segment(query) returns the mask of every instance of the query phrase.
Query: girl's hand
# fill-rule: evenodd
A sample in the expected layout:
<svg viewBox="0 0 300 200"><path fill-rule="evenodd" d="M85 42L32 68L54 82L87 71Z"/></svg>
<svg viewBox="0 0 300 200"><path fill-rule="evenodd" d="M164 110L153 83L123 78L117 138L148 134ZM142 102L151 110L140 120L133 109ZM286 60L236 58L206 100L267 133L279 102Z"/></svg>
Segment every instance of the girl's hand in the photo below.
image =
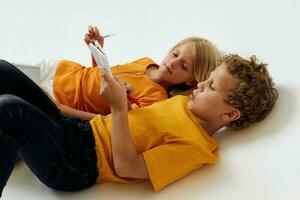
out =
<svg viewBox="0 0 300 200"><path fill-rule="evenodd" d="M90 43L95 41L96 40L98 41L102 48L104 44L104 37L100 34L99 29L95 26L91 26L91 24L88 28L88 33L85 34L84 40L87 45Z"/></svg>
<svg viewBox="0 0 300 200"><path fill-rule="evenodd" d="M85 34L84 40L87 45L88 45L92 42L93 44L95 40L97 40L101 46L102 48L104 44L104 38L99 32L98 28L95 26L91 26L91 24L88 28L88 33ZM97 64L95 60L95 59L91 53L92 62L92 66L95 67L97 66Z"/></svg>
<svg viewBox="0 0 300 200"><path fill-rule="evenodd" d="M105 69L101 69L101 74L102 78L101 81L100 96L110 104L112 112L115 110L119 110L128 109L127 102L127 96L126 89L123 82L117 78L111 77Z"/></svg>

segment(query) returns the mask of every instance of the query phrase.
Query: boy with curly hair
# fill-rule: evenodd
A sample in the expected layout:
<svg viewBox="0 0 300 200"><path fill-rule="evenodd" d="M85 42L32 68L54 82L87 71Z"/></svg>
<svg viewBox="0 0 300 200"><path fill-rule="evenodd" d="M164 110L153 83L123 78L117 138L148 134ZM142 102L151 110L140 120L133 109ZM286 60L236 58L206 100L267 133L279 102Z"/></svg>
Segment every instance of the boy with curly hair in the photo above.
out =
<svg viewBox="0 0 300 200"><path fill-rule="evenodd" d="M274 88L274 84L267 70L267 64L259 63L258 62L255 56L250 57L250 61L246 60L242 58L237 55L228 55L223 58L222 61L227 67L228 72L239 79L240 81L237 88L227 97L229 98L225 101L229 104L240 110L242 114L238 120L233 121L228 124L228 127L232 127L234 129L239 129L247 127L254 123L264 119L271 110L276 101L278 96L278 91Z"/></svg>
<svg viewBox="0 0 300 200"><path fill-rule="evenodd" d="M128 111L127 104L126 90L123 83L103 70L100 94L111 106L111 115L106 117L98 115L90 121L83 121L76 118L67 118L61 115L53 102L29 79L10 64L4 61L0 62L0 77L0 86L0 150L1 163L0 170L0 194L6 183L14 166L18 151L29 167L42 182L51 188L59 190L75 191L86 188L96 183L103 183L108 181L130 183L150 179L155 191L158 191L164 187L206 164L216 163L218 159L216 152L218 141L212 137L215 132L225 126L230 126L236 129L244 128L265 118L272 109L278 97L278 93L268 72L265 64L258 63L255 57L251 57L250 61L242 58L237 55L228 55L223 58L221 65L214 70L208 79L198 84L189 98L185 96L177 96L139 109ZM20 81L12 87L12 80ZM27 98L28 93L37 98ZM36 100L41 97L43 101Z"/></svg>

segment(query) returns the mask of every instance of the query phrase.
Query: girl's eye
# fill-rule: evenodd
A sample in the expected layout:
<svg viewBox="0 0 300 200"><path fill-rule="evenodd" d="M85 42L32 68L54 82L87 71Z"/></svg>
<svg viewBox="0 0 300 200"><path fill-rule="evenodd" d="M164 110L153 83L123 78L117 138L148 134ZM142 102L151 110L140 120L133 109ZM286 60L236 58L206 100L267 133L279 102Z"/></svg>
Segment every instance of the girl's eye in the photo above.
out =
<svg viewBox="0 0 300 200"><path fill-rule="evenodd" d="M177 57L179 55L177 53L173 52L172 51L173 56Z"/></svg>
<svg viewBox="0 0 300 200"><path fill-rule="evenodd" d="M211 83L209 86L211 90L215 91L215 89Z"/></svg>
<svg viewBox="0 0 300 200"><path fill-rule="evenodd" d="M188 66L184 64L182 64L182 66L183 70L188 71Z"/></svg>

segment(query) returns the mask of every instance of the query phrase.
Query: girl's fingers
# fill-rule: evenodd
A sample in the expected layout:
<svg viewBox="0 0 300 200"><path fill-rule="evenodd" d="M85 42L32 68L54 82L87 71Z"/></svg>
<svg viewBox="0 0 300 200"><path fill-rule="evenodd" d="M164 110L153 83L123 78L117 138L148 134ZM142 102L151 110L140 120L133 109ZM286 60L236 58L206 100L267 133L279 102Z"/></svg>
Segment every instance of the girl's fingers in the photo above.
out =
<svg viewBox="0 0 300 200"><path fill-rule="evenodd" d="M94 35L98 37L100 34L99 33L99 29L95 26L94 25L93 30Z"/></svg>
<svg viewBox="0 0 300 200"><path fill-rule="evenodd" d="M85 34L84 40L86 43L90 43L91 42L90 38L88 34Z"/></svg>
<svg viewBox="0 0 300 200"><path fill-rule="evenodd" d="M88 32L91 34L93 32L93 28L90 24L88 27Z"/></svg>
<svg viewBox="0 0 300 200"><path fill-rule="evenodd" d="M87 38L88 36L89 42L92 42L92 40L98 40L98 41L103 48L104 43L104 39L102 35L101 35L99 30L98 27L94 26L91 26L91 24L88 28L88 33L86 35Z"/></svg>

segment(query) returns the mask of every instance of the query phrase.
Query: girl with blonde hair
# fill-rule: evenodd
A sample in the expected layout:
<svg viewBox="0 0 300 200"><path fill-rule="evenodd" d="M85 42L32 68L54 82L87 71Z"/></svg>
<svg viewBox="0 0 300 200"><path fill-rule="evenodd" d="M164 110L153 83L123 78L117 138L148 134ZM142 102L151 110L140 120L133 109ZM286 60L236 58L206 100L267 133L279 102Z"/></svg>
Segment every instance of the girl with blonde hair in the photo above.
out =
<svg viewBox="0 0 300 200"><path fill-rule="evenodd" d="M160 64L155 63L151 58L145 57L126 64L112 66L112 74L132 87L132 95L136 100L129 103L133 109L150 105L155 102L163 100L181 90L192 88L199 82L204 81L216 67L220 59L220 54L217 48L208 40L198 37L191 37L183 40L176 44L167 54ZM51 65L43 64L41 69L48 77L42 76L40 86L46 90L54 98L63 114L67 116L76 116L87 120L92 118L97 114L105 115L110 113L110 107L107 103L99 94L101 78L101 73L94 61L92 67L86 67L72 61L62 60ZM88 31L85 35L84 41L88 44L97 40L102 47L104 43L104 38L100 33L97 27L89 26ZM53 79L53 87L47 87L48 81ZM52 73L48 73L49 69L52 69Z"/></svg>

